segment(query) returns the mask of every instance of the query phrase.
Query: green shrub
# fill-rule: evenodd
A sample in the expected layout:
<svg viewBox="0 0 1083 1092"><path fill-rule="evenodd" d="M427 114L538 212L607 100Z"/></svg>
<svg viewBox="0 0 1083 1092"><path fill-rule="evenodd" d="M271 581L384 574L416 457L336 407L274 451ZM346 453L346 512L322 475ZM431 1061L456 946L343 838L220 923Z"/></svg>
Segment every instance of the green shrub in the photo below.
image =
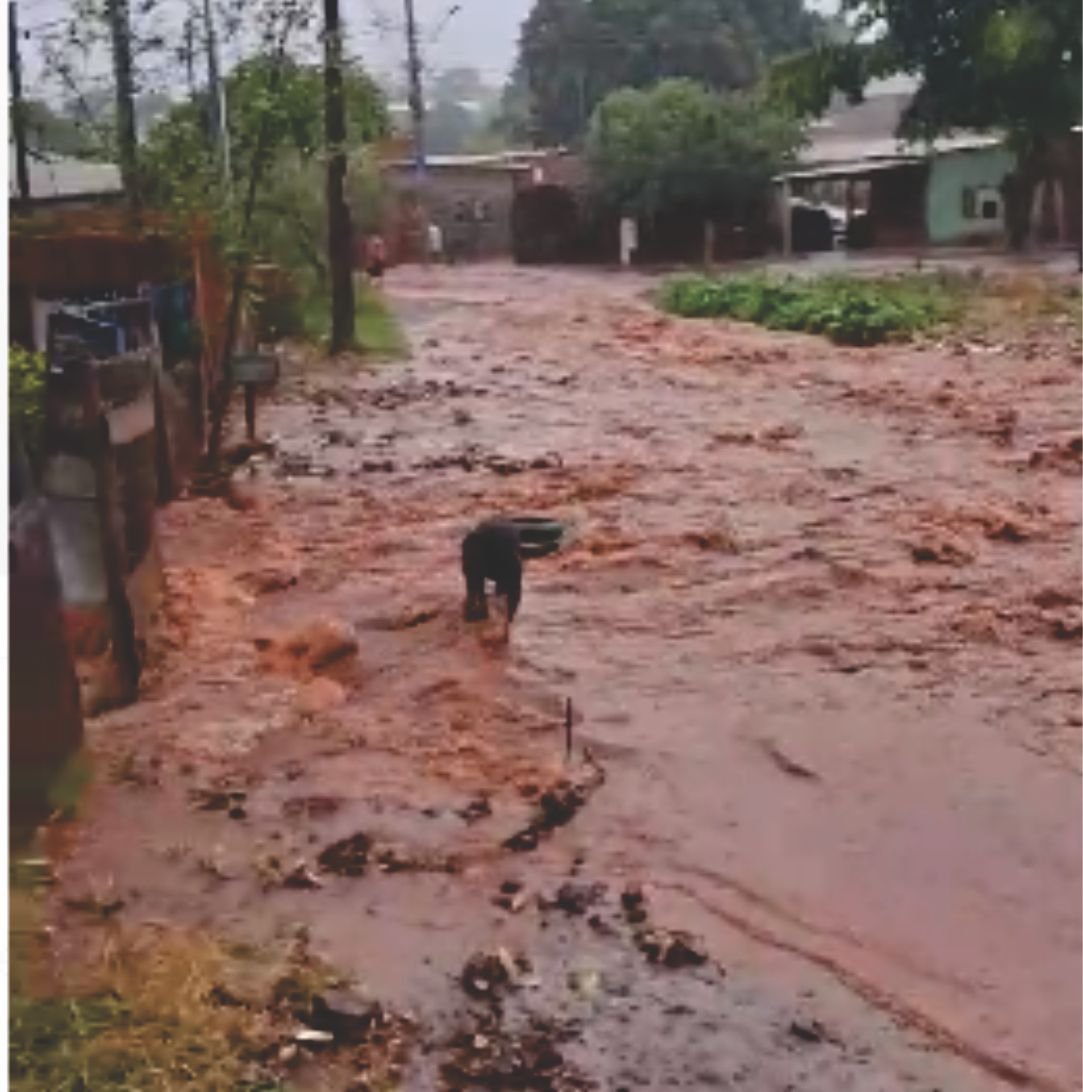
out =
<svg viewBox="0 0 1083 1092"><path fill-rule="evenodd" d="M13 344L9 349L9 426L18 433L33 466L38 463L44 419L44 402L47 365L43 354L29 351Z"/></svg>
<svg viewBox="0 0 1083 1092"><path fill-rule="evenodd" d="M826 336L838 344L869 345L891 340L901 340L956 316L961 288L954 279L943 276L903 276L868 279L839 275L814 278L774 277L759 272L714 280L697 276L674 277L663 286L659 301L664 310L686 317L727 317L763 325L771 329L799 331Z"/></svg>

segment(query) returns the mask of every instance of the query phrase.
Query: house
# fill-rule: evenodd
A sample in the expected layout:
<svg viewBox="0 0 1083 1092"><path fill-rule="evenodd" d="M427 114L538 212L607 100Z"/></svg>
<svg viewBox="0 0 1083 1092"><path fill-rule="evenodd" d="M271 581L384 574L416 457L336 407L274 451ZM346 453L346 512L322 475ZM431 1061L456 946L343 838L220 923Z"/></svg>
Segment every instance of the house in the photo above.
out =
<svg viewBox="0 0 1083 1092"><path fill-rule="evenodd" d="M848 246L912 247L999 244L1005 237L1004 183L1015 166L1015 157L998 134L961 132L926 143L902 141L894 134L917 85L911 77L898 77L869 85L863 102L853 106L838 102L810 128L810 139L794 168L776 177L781 207L789 209L796 197L826 208L835 205L845 208ZM1034 199L1040 238L1065 243L1079 232L1079 186L1072 181L1069 155L1064 157L1066 166ZM791 216L783 217L784 251L802 248L792 236ZM1045 205L1053 206L1051 214L1045 215ZM1056 220L1051 230L1045 221Z"/></svg>
<svg viewBox="0 0 1083 1092"><path fill-rule="evenodd" d="M381 170L393 197L388 235L393 253L400 257L419 257L422 252L422 215L440 227L448 255L458 258L504 258L512 253L512 218L516 195L524 188L541 183L554 174L563 153L558 150L531 150L472 155L427 156L423 173L419 174L412 158L386 159Z"/></svg>
<svg viewBox="0 0 1083 1092"><path fill-rule="evenodd" d="M62 207L71 208L116 203L122 199L124 192L119 169L115 164L88 161L46 153L35 152L29 154L27 164L29 188L29 201L32 207ZM16 167L16 154L14 148L9 147L9 201L20 201Z"/></svg>

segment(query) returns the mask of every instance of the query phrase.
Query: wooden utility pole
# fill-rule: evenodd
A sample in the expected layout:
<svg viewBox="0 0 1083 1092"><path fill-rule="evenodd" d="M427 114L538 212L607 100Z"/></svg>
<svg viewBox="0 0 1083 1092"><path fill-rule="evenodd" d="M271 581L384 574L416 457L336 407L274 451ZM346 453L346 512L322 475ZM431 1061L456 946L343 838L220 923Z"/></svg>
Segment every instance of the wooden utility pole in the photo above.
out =
<svg viewBox="0 0 1083 1092"><path fill-rule="evenodd" d="M412 115L415 159L415 168L419 177L425 173L424 111L424 102L421 78L421 66L417 30L413 0L404 0L406 24L409 86L409 104Z"/></svg>
<svg viewBox="0 0 1083 1092"><path fill-rule="evenodd" d="M220 162L225 183L229 187L231 169L228 124L226 109L224 84L221 79L214 20L211 0L204 0L203 9L207 58L208 92L210 103L211 139L219 150Z"/></svg>
<svg viewBox="0 0 1083 1092"><path fill-rule="evenodd" d="M21 64L16 5L13 0L9 0L9 58L12 104L12 126L16 157L16 174L20 200L27 201L30 197L30 190L27 157L25 114L22 99Z"/></svg>
<svg viewBox="0 0 1083 1092"><path fill-rule="evenodd" d="M345 104L342 65L342 36L338 0L324 0L325 88L325 130L327 153L326 199L328 223L328 250L332 295L332 324L330 349L333 354L343 351L354 342L355 306L352 275L353 253L350 214L344 192L347 169Z"/></svg>
<svg viewBox="0 0 1083 1092"><path fill-rule="evenodd" d="M138 211L141 206L136 153L137 142L136 137L130 27L128 0L107 0L107 12L111 30L116 99L116 125L121 174L126 195L133 211Z"/></svg>

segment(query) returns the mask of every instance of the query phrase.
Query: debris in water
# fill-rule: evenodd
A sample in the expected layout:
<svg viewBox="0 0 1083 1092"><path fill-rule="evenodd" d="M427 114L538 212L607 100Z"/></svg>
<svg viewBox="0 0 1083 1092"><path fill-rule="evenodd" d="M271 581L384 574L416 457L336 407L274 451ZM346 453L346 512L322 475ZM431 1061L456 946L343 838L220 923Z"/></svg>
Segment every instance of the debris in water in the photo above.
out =
<svg viewBox="0 0 1083 1092"><path fill-rule="evenodd" d="M314 1028L331 1035L338 1041L346 1043L358 1043L364 1040L370 1030L384 1020L384 1013L379 1003L370 1001L346 990L329 990L315 996L312 1001L312 1010L309 1022Z"/></svg>
<svg viewBox="0 0 1083 1092"><path fill-rule="evenodd" d="M570 822L605 780L604 770L588 755L591 771L589 776L578 782L562 780L541 795L535 817L526 827L504 841L504 847L516 852L525 852L535 849L541 837Z"/></svg>
<svg viewBox="0 0 1083 1092"><path fill-rule="evenodd" d="M650 962L674 969L705 964L709 957L697 940L684 931L671 931L655 928L641 930L636 936L636 944L647 957Z"/></svg>
<svg viewBox="0 0 1083 1092"><path fill-rule="evenodd" d="M480 795L456 812L468 825L492 815L492 808L489 798L485 795Z"/></svg>
<svg viewBox="0 0 1083 1092"><path fill-rule="evenodd" d="M807 1023L794 1020L789 1026L789 1035L804 1042L815 1044L821 1043L828 1037L824 1028L818 1021L814 1020Z"/></svg>
<svg viewBox="0 0 1083 1092"><path fill-rule="evenodd" d="M567 882L560 887L551 901L546 901L542 906L559 909L572 916L584 916L587 910L603 899L605 894L605 886L599 883L583 884Z"/></svg>
<svg viewBox="0 0 1083 1092"><path fill-rule="evenodd" d="M283 886L288 888L301 890L322 888L324 885L322 880L312 872L305 862L301 861L296 866L283 880Z"/></svg>
<svg viewBox="0 0 1083 1092"><path fill-rule="evenodd" d="M791 776L798 778L812 780L820 780L819 774L813 770L792 759L782 751L771 740L759 740L760 744L766 753L781 770Z"/></svg>
<svg viewBox="0 0 1083 1092"><path fill-rule="evenodd" d="M492 953L479 952L470 957L461 973L460 980L464 990L471 996L480 999L492 999L498 997L501 991L514 987L517 983L520 971L527 971L531 968L526 960L515 961L504 947Z"/></svg>
<svg viewBox="0 0 1083 1092"><path fill-rule="evenodd" d="M327 846L320 854L317 859L320 868L324 871L346 876L362 876L367 869L372 843L368 836L361 832Z"/></svg>
<svg viewBox="0 0 1083 1092"><path fill-rule="evenodd" d="M647 917L646 904L646 896L641 886L633 883L627 885L621 895L621 903L626 920L632 924L640 924L646 921Z"/></svg>

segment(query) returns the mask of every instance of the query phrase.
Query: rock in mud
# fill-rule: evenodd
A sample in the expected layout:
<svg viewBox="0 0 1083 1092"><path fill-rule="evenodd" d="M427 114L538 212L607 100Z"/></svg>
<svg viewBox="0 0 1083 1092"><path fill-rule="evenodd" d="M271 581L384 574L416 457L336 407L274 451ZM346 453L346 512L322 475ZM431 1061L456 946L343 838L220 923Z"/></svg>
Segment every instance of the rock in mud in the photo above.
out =
<svg viewBox="0 0 1083 1092"><path fill-rule="evenodd" d="M827 1034L823 1026L817 1020L807 1021L794 1020L790 1025L788 1030L791 1037L810 1044L818 1044L824 1042L827 1038Z"/></svg>
<svg viewBox="0 0 1083 1092"><path fill-rule="evenodd" d="M283 886L290 889L301 890L309 890L318 889L324 886L323 881L311 871L303 861L298 863L295 867L283 880Z"/></svg>
<svg viewBox="0 0 1083 1092"><path fill-rule="evenodd" d="M334 843L323 850L317 858L318 864L323 871L345 876L363 876L368 866L372 843L368 836L361 832Z"/></svg>
<svg viewBox="0 0 1083 1092"><path fill-rule="evenodd" d="M589 772L584 778L575 782L563 779L541 794L535 816L527 826L504 841L504 847L515 852L526 852L536 848L541 838L557 828L568 824L605 780L604 769L591 760Z"/></svg>
<svg viewBox="0 0 1083 1092"><path fill-rule="evenodd" d="M346 990L328 990L313 997L312 1010L308 1022L313 1028L332 1034L337 1042L356 1044L364 1041L371 1029L383 1021L384 1014L381 1006Z"/></svg>
<svg viewBox="0 0 1083 1092"><path fill-rule="evenodd" d="M641 930L636 936L636 944L647 957L649 962L675 969L701 965L707 962L708 956L700 943L688 933L681 931L670 931L654 928Z"/></svg>
<svg viewBox="0 0 1083 1092"><path fill-rule="evenodd" d="M440 1070L447 1089L456 1090L484 1088L501 1089L527 1089L539 1092L576 1092L593 1086L566 1062L559 1048L560 1030L543 1021L536 1021L530 1032L516 1036L498 1026L482 1023L477 1029L460 1032L448 1043L449 1057Z"/></svg>
<svg viewBox="0 0 1083 1092"><path fill-rule="evenodd" d="M621 895L621 904L626 920L632 924L640 924L646 921L647 917L646 902L646 896L640 884L628 884Z"/></svg>
<svg viewBox="0 0 1083 1092"><path fill-rule="evenodd" d="M523 884L514 880L508 880L501 884L500 893L492 899L494 905L511 913L519 913L527 906L528 896Z"/></svg>
<svg viewBox="0 0 1083 1092"><path fill-rule="evenodd" d="M460 976L460 982L465 992L472 998L488 1000L498 998L502 993L515 986L521 971L529 971L529 963L524 959L515 960L505 948L500 948L493 952L479 952L470 957L464 966Z"/></svg>
<svg viewBox="0 0 1083 1092"><path fill-rule="evenodd" d="M558 889L553 900L546 900L546 906L561 910L572 916L583 916L593 906L604 898L605 886L599 883L585 884L566 882Z"/></svg>

